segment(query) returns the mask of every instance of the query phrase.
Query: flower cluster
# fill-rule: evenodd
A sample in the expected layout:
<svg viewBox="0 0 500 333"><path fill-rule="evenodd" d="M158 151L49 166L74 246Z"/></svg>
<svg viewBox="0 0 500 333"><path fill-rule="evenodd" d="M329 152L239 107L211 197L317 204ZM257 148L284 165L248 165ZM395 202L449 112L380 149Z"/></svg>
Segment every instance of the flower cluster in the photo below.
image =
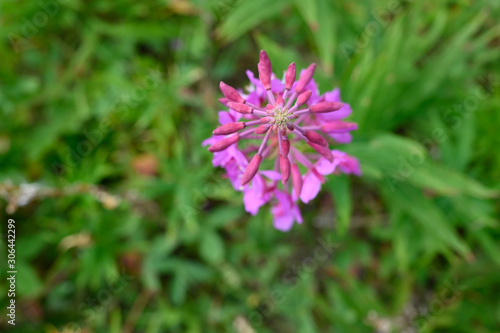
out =
<svg viewBox="0 0 500 333"><path fill-rule="evenodd" d="M227 175L235 190L243 192L245 210L255 216L261 206L269 202L273 205L271 211L274 217L274 227L279 230L289 231L295 222L302 223L302 219L298 204L299 198L304 204L315 198L325 180L324 176L334 173L361 174L357 159L339 150L330 150L329 141L340 143L348 143L352 140L350 132L357 129L357 123L342 121L351 114L350 105L341 103L339 89L320 95L316 84L312 78L316 67L314 63L300 73L299 79L296 81L296 65L291 63L281 81L272 71L271 63L265 51L261 51L258 66L259 79L250 71L246 72L251 83L245 93L221 82L220 89L225 97L218 100L229 109L218 113L221 126L213 130L213 136L203 142L213 154L213 165L225 168Z"/></svg>

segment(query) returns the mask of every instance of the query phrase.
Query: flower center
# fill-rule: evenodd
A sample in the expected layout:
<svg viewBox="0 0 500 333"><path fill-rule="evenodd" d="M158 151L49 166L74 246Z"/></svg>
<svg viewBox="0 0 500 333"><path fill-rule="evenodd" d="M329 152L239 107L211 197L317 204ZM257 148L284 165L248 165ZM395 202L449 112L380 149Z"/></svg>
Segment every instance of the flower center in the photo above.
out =
<svg viewBox="0 0 500 333"><path fill-rule="evenodd" d="M274 114L275 125L281 129L285 129L289 121L288 116L288 109L285 107L278 106L273 110Z"/></svg>

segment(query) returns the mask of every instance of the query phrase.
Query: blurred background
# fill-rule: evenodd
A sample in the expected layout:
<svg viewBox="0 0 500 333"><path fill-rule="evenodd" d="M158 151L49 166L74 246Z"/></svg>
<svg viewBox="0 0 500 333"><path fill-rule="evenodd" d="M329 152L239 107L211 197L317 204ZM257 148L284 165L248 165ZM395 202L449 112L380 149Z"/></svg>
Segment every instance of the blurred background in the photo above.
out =
<svg viewBox="0 0 500 333"><path fill-rule="evenodd" d="M500 332L500 241L498 196L500 188L500 5L498 1L434 1L218 0L201 1L59 0L22 1L3 0L0 7L0 200L1 238L0 331L28 332ZM315 61L319 67L314 77L322 94L340 86L343 101L351 104L353 113L349 120L360 124L351 144L338 147L361 160L363 177L329 176L318 198L301 208L305 222L286 233L274 230L267 206L254 217L244 211L241 192L235 192L221 169L212 168L211 155L200 143L216 128L220 79L239 88L249 84L244 70L257 71L258 51L266 49L279 76L293 60L300 69ZM16 220L16 327L7 324L7 219Z"/></svg>

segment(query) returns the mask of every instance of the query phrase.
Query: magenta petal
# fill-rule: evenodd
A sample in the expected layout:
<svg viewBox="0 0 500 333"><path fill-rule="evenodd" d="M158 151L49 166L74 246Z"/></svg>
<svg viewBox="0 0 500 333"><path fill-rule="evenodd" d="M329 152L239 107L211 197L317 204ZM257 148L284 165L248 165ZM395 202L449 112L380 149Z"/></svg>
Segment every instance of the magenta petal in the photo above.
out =
<svg viewBox="0 0 500 333"><path fill-rule="evenodd" d="M333 112L323 113L317 116L319 117L325 121L340 120L345 118L349 116L352 112L352 110L349 104L345 104L338 110Z"/></svg>
<svg viewBox="0 0 500 333"><path fill-rule="evenodd" d="M324 95L325 101L337 102L341 102L340 95L340 90L339 88L335 88L334 90L330 92L326 92Z"/></svg>
<svg viewBox="0 0 500 333"><path fill-rule="evenodd" d="M321 188L321 183L319 179L312 172L308 172L304 178L303 183L302 190L300 195L300 199L305 203L307 203L311 200L315 198L319 192Z"/></svg>
<svg viewBox="0 0 500 333"><path fill-rule="evenodd" d="M257 105L261 105L261 99L265 98L264 97L263 95L259 95L256 91L249 93L247 98L246 99L247 102L253 104Z"/></svg>
<svg viewBox="0 0 500 333"><path fill-rule="evenodd" d="M274 93L280 93L284 90L284 86L281 80L277 79L272 79L271 82L271 91Z"/></svg>
<svg viewBox="0 0 500 333"><path fill-rule="evenodd" d="M333 139L339 143L344 144L350 143L352 141L352 137L351 133L332 133L330 134L329 134Z"/></svg>
<svg viewBox="0 0 500 333"><path fill-rule="evenodd" d="M274 217L273 224L276 229L282 231L289 231L293 225L294 217L291 211L292 201L291 203L290 196L280 191L274 191L276 199L278 200L278 204L272 207L271 211Z"/></svg>
<svg viewBox="0 0 500 333"><path fill-rule="evenodd" d="M274 216L273 225L275 229L285 232L287 232L291 229L293 225L294 219L293 215L290 214L284 215L279 216L274 213L276 208L273 207L271 210Z"/></svg>
<svg viewBox="0 0 500 333"><path fill-rule="evenodd" d="M219 141L217 137L216 136L212 136L212 137L206 139L202 142L202 146L212 145L216 142ZM222 139L221 137L220 139Z"/></svg>
<svg viewBox="0 0 500 333"><path fill-rule="evenodd" d="M248 70L247 69L246 73L249 80L255 87L256 85L256 87L261 85L261 83L259 79L255 77L254 73L252 71Z"/></svg>
<svg viewBox="0 0 500 333"><path fill-rule="evenodd" d="M225 167L227 176L228 178L232 184L234 189L238 191L242 191L241 180L240 182L242 172L240 168L233 158L229 163L226 163Z"/></svg>
<svg viewBox="0 0 500 333"><path fill-rule="evenodd" d="M218 113L219 119L219 123L222 125L224 125L228 123L234 122L234 119L230 113L226 111L219 111Z"/></svg>
<svg viewBox="0 0 500 333"><path fill-rule="evenodd" d="M337 159L335 155L334 154L334 159L333 163L331 163L323 157L321 157L315 165L315 169L322 175L328 175L334 172L336 168L340 162L341 161Z"/></svg>
<svg viewBox="0 0 500 333"><path fill-rule="evenodd" d="M332 153L334 157L334 159L338 159L340 162L338 167L343 173L350 174L354 174L358 176L362 175L361 174L361 170L359 162L357 159L349 155L344 152L336 150L332 150Z"/></svg>
<svg viewBox="0 0 500 333"><path fill-rule="evenodd" d="M276 171L270 170L266 170L259 172L266 177L272 180L278 181L281 180L282 177L280 173Z"/></svg>
<svg viewBox="0 0 500 333"><path fill-rule="evenodd" d="M308 100L307 105L309 106L313 105L317 103L321 100L321 96L319 95L319 91L315 82L314 79L311 79L309 83L304 87L304 91L310 90L312 93L309 99Z"/></svg>
<svg viewBox="0 0 500 333"><path fill-rule="evenodd" d="M259 208L267 202L263 196L264 183L261 176L256 175L252 181L251 187L246 187L243 192L244 192L244 198L243 198L246 211L253 215L257 214Z"/></svg>
<svg viewBox="0 0 500 333"><path fill-rule="evenodd" d="M312 166L312 164L306 156L302 154L299 150L295 149L294 150L294 156L297 161L301 164L307 168L311 168Z"/></svg>
<svg viewBox="0 0 500 333"><path fill-rule="evenodd" d="M217 152L215 152L213 158L212 162L214 166L220 166L224 167L226 164L231 158L226 149L225 151Z"/></svg>
<svg viewBox="0 0 500 333"><path fill-rule="evenodd" d="M254 178L251 184L253 190L261 196L262 196L263 192L264 192L265 184L263 178L259 175L257 174Z"/></svg>
<svg viewBox="0 0 500 333"><path fill-rule="evenodd" d="M244 196L243 200L244 202L245 210L252 215L256 215L259 209L265 202L259 194L258 194L254 191L250 189L242 191L244 192Z"/></svg>
<svg viewBox="0 0 500 333"><path fill-rule="evenodd" d="M236 164L240 167L241 170L244 170L246 167L248 163L248 162L245 156L236 146L237 145L232 145L234 146L229 147L228 151L229 150L232 156L235 160Z"/></svg>
<svg viewBox="0 0 500 333"><path fill-rule="evenodd" d="M255 76L253 72L249 70L247 70L246 73L249 80L255 87L255 91L254 92L261 98L267 98L266 96L266 92L263 85L262 84L258 78L255 78Z"/></svg>
<svg viewBox="0 0 500 333"><path fill-rule="evenodd" d="M293 203L292 212L297 223L302 224L303 221L300 210L297 204Z"/></svg>
<svg viewBox="0 0 500 333"><path fill-rule="evenodd" d="M291 199L290 195L278 190L274 191L275 196L278 201L278 204L272 207L271 210L274 218L273 223L275 229L286 232L292 228L294 221L297 221L298 223L302 223L302 217L300 211L298 207Z"/></svg>
<svg viewBox="0 0 500 333"><path fill-rule="evenodd" d="M359 176L362 174L359 162L356 158L349 156L348 159L348 167L351 173L356 175Z"/></svg>

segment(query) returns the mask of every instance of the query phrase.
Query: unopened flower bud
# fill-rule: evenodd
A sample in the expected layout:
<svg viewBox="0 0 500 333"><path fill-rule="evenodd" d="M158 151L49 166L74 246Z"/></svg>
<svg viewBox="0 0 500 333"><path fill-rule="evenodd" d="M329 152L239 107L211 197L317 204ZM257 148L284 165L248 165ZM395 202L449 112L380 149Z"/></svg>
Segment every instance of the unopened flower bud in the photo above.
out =
<svg viewBox="0 0 500 333"><path fill-rule="evenodd" d="M257 127L254 131L255 134L263 134L265 133L269 130L270 126L265 124L263 125L261 125Z"/></svg>
<svg viewBox="0 0 500 333"><path fill-rule="evenodd" d="M248 165L243 175L241 180L241 184L242 186L246 185L249 181L251 181L257 172L261 162L262 158L262 156L258 154L256 154L252 159Z"/></svg>
<svg viewBox="0 0 500 333"><path fill-rule="evenodd" d="M284 185L287 181L289 179L290 171L290 162L288 158L282 155L280 155L280 169L282 176L282 184Z"/></svg>
<svg viewBox="0 0 500 333"><path fill-rule="evenodd" d="M324 157L329 161L332 163L333 163L333 156L329 148L327 147L322 146L312 142L308 141L307 144L311 146L313 149Z"/></svg>
<svg viewBox="0 0 500 333"><path fill-rule="evenodd" d="M220 83L220 89L224 96L230 100L239 103L245 103L245 101L240 95L236 89L226 84L222 81Z"/></svg>
<svg viewBox="0 0 500 333"><path fill-rule="evenodd" d="M259 62L266 66L267 70L268 68L269 73L272 73L272 67L271 62L268 55L267 54L264 50L261 50L259 56Z"/></svg>
<svg viewBox="0 0 500 333"><path fill-rule="evenodd" d="M271 89L271 73L265 65L261 63L258 63L258 66L259 78L265 89L267 90Z"/></svg>
<svg viewBox="0 0 500 333"><path fill-rule="evenodd" d="M312 78L316 67L316 63L313 63L303 72L298 81L295 87L295 91L300 94L302 91Z"/></svg>
<svg viewBox="0 0 500 333"><path fill-rule="evenodd" d="M305 92L300 94L298 97L296 102L297 106L301 106L305 104L310 99L312 92L313 91L309 90Z"/></svg>
<svg viewBox="0 0 500 333"><path fill-rule="evenodd" d="M286 136L283 136L281 142L281 152L284 157L288 156L290 149L290 142Z"/></svg>
<svg viewBox="0 0 500 333"><path fill-rule="evenodd" d="M276 104L281 107L283 107L284 103L284 101L281 95L277 95L276 98Z"/></svg>
<svg viewBox="0 0 500 333"><path fill-rule="evenodd" d="M316 113L323 113L335 111L339 110L343 105L343 103L337 102L321 102L319 103L314 105L310 107L309 108L311 112Z"/></svg>
<svg viewBox="0 0 500 333"><path fill-rule="evenodd" d="M316 132L308 130L306 130L304 136L310 141L324 147L328 147L328 143L321 135Z"/></svg>
<svg viewBox="0 0 500 333"><path fill-rule="evenodd" d="M286 89L291 90L291 89L296 78L296 67L295 63L291 63L288 68L285 77L285 87Z"/></svg>
<svg viewBox="0 0 500 333"><path fill-rule="evenodd" d="M221 126L215 129L213 132L214 135L226 135L234 133L246 127L244 122L231 122L233 123L228 123Z"/></svg>
<svg viewBox="0 0 500 333"><path fill-rule="evenodd" d="M244 114L249 114L253 113L253 108L245 104L232 102L229 102L228 105L229 108L232 109L237 112Z"/></svg>
<svg viewBox="0 0 500 333"><path fill-rule="evenodd" d="M227 107L227 103L231 101L231 100L225 97L221 97L223 98L219 98L218 101L222 104Z"/></svg>
<svg viewBox="0 0 500 333"><path fill-rule="evenodd" d="M296 163L295 163L291 165L291 170L293 187L295 191L297 197L299 197L302 189L302 177L299 169Z"/></svg>
<svg viewBox="0 0 500 333"><path fill-rule="evenodd" d="M350 122L346 122L339 120L334 120L336 121L332 121L321 124L321 127L322 131L327 132L339 133L343 133L355 130L357 130L358 127L356 123Z"/></svg>
<svg viewBox="0 0 500 333"><path fill-rule="evenodd" d="M239 138L238 134L233 134L235 135L230 136L219 141L214 144L207 149L211 152L218 152L223 150L227 148L231 145L235 143L239 140Z"/></svg>

